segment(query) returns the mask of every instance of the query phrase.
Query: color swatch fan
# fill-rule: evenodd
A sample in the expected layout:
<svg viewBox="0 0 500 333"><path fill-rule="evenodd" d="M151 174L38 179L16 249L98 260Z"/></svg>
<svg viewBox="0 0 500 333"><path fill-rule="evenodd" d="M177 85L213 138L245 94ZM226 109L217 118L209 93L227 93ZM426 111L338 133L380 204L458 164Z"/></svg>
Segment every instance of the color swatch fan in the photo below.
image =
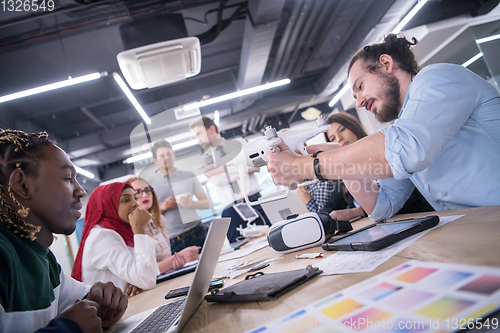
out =
<svg viewBox="0 0 500 333"><path fill-rule="evenodd" d="M500 269L496 268L428 262L422 262L413 260L381 274L322 299L295 312L251 331L256 333L273 332L291 333L306 332L401 332L410 333L423 332L453 332L469 328L487 328L495 330L499 328L499 322L497 318L482 320L500 308Z"/></svg>

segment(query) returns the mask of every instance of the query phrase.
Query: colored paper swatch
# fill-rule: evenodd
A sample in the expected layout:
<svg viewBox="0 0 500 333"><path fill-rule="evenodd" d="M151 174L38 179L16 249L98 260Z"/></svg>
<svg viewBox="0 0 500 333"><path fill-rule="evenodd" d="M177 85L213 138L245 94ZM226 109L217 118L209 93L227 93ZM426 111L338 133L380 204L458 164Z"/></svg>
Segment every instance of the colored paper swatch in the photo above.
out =
<svg viewBox="0 0 500 333"><path fill-rule="evenodd" d="M351 299L346 299L342 301L329 307L322 310L321 313L331 318L336 319L341 317L347 314L364 306L364 305L355 301Z"/></svg>
<svg viewBox="0 0 500 333"><path fill-rule="evenodd" d="M476 320L485 318L487 316L492 313L500 307L500 305L498 304L491 303L469 315L466 319L468 323L470 318L471 319Z"/></svg>
<svg viewBox="0 0 500 333"><path fill-rule="evenodd" d="M407 310L430 298L434 296L435 294L418 290L412 289L404 290L393 296L383 301L386 303L386 304L397 309Z"/></svg>
<svg viewBox="0 0 500 333"><path fill-rule="evenodd" d="M313 307L315 307L315 308L324 306L326 304L331 303L331 301L332 301L339 298L343 296L343 294L339 293L340 294L336 294L331 297L328 297L314 304Z"/></svg>
<svg viewBox="0 0 500 333"><path fill-rule="evenodd" d="M459 289L457 290L472 292L489 295L494 293L500 289L500 276L490 275L484 275L479 278L472 281Z"/></svg>
<svg viewBox="0 0 500 333"><path fill-rule="evenodd" d="M382 325L383 321L393 316L389 313L385 312L376 308L371 308L364 311L354 316L342 321L343 326L355 330L363 330L369 328L378 327L378 325Z"/></svg>
<svg viewBox="0 0 500 333"><path fill-rule="evenodd" d="M364 297L373 301L377 301L387 296L392 294L401 289L402 289L402 287L388 283L389 282L382 282L381 284L377 285L366 290L360 293L360 295Z"/></svg>
<svg viewBox="0 0 500 333"><path fill-rule="evenodd" d="M470 306L476 303L476 301L472 301L454 298L453 297L445 296L437 301L415 312L418 314L432 318L441 319L445 320L451 317Z"/></svg>
<svg viewBox="0 0 500 333"><path fill-rule="evenodd" d="M305 309L301 309L301 310L290 315L282 319L282 322L286 322L291 320L306 313L306 311Z"/></svg>
<svg viewBox="0 0 500 333"><path fill-rule="evenodd" d="M429 278L426 282L434 288L438 290L448 288L465 279L473 275L473 273L467 272L455 271L447 270L438 273Z"/></svg>
<svg viewBox="0 0 500 333"><path fill-rule="evenodd" d="M312 316L308 316L306 317L292 320L290 324L282 327L281 330L282 333L302 333L311 331L323 326L323 322L320 320Z"/></svg>
<svg viewBox="0 0 500 333"><path fill-rule="evenodd" d="M394 279L405 282L410 283L415 283L426 277L434 272L438 270L439 269L421 267L417 267L409 271L394 278Z"/></svg>
<svg viewBox="0 0 500 333"><path fill-rule="evenodd" d="M404 264L402 265L397 267L387 272L383 273L384 277L385 276L391 275L395 273L406 269L412 265L408 264Z"/></svg>

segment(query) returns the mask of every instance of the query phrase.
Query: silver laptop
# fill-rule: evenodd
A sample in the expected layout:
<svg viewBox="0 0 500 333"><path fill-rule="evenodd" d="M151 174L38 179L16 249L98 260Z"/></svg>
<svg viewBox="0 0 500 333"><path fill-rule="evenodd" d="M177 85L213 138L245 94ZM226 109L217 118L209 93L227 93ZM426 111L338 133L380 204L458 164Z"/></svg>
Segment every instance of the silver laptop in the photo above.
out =
<svg viewBox="0 0 500 333"><path fill-rule="evenodd" d="M114 333L137 332L146 332L150 333L161 332L180 332L185 326L203 300L207 292L217 264L230 222L230 218L215 218L212 222L205 241L193 279L187 297L169 303L152 310L147 311L132 317L117 325L115 329L110 332Z"/></svg>
<svg viewBox="0 0 500 333"><path fill-rule="evenodd" d="M297 191L294 190L289 192L288 198L261 204L261 206L272 225L284 220L291 214L302 214L309 213L305 205L301 199ZM282 191L279 191L263 197L260 199L265 199L282 194Z"/></svg>

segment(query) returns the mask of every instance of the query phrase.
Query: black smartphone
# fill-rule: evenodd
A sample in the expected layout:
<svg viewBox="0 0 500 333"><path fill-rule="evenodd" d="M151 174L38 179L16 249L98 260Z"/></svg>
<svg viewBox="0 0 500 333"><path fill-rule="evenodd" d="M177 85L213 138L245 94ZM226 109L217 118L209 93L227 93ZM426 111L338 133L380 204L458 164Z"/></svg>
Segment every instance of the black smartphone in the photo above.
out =
<svg viewBox="0 0 500 333"><path fill-rule="evenodd" d="M170 290L165 296L165 299L168 299L187 295L190 287L188 286L184 287ZM218 289L222 288L224 284L222 279L218 280L216 280L212 281L209 287L209 291L214 289Z"/></svg>
<svg viewBox="0 0 500 333"><path fill-rule="evenodd" d="M390 222L382 222L373 224L327 243L322 244L322 249L327 250L352 251L377 251L393 244L398 241L420 232L431 228L435 226L439 223L439 216L428 216L423 218L409 219L401 220Z"/></svg>

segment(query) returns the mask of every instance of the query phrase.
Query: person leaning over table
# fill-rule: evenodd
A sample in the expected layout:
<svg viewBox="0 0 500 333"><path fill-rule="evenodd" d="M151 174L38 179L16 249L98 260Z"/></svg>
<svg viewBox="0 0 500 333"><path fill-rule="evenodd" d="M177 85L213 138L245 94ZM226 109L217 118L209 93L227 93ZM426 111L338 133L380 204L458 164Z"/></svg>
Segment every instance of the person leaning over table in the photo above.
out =
<svg viewBox="0 0 500 333"><path fill-rule="evenodd" d="M333 210L339 210L347 208L347 202L342 192L342 184L340 179L332 179L324 182L315 181L308 185L296 188L297 193L309 212L315 213L320 212L330 213ZM279 130L279 133L287 132L291 130L290 128L286 128ZM313 179L305 179L300 183L307 183L313 181ZM304 146L308 146L305 142Z"/></svg>
<svg viewBox="0 0 500 333"><path fill-rule="evenodd" d="M110 282L98 282L91 286L74 280L63 272L54 255L49 248L54 239L53 233L69 235L75 230L76 220L80 217L81 199L87 194L77 181L75 168L64 151L48 138L46 133L26 133L14 130L0 130L0 305L0 332L8 333L55 332L82 332L87 333L102 332L102 327L107 328L112 326L123 316L128 304L128 297Z"/></svg>
<svg viewBox="0 0 500 333"><path fill-rule="evenodd" d="M345 112L341 112L333 114L328 117L327 122L331 128L325 133L325 138L327 142L334 142L343 148L359 140L367 135L360 121L355 117ZM347 204L347 209L341 209L333 210L338 204L339 199L334 197L330 201L325 204L323 211L329 213L331 217L340 220L349 220L367 216L364 210L356 201L346 187L342 181L341 186L341 192ZM398 214L412 213L433 211L434 210L416 188L415 188L409 198L397 213Z"/></svg>
<svg viewBox="0 0 500 333"><path fill-rule="evenodd" d="M131 285L143 290L155 288L158 271L155 252L156 241L145 233L145 227L152 217L150 213L139 208L134 197L135 193L129 182L116 182L110 184L98 186L91 194L87 204L79 249L73 266L72 277L85 283L100 281L111 281L124 291Z"/></svg>
<svg viewBox="0 0 500 333"><path fill-rule="evenodd" d="M416 39L411 43L403 37L390 34L380 43L364 47L352 58L348 68L349 82L358 107L364 107L375 114L379 121L386 122L395 120L393 124L368 137L346 147L336 149L328 144L310 146L308 150L313 156L298 156L281 143L281 152L270 154L268 167L275 181L281 184L289 184L304 178L362 180L380 179L378 188L370 187L353 194L372 220L379 220L393 216L404 204L416 186L435 210L456 209L500 204L500 108L500 96L492 85L462 66L451 64L432 64L418 71L416 60L410 47L416 43Z"/></svg>

